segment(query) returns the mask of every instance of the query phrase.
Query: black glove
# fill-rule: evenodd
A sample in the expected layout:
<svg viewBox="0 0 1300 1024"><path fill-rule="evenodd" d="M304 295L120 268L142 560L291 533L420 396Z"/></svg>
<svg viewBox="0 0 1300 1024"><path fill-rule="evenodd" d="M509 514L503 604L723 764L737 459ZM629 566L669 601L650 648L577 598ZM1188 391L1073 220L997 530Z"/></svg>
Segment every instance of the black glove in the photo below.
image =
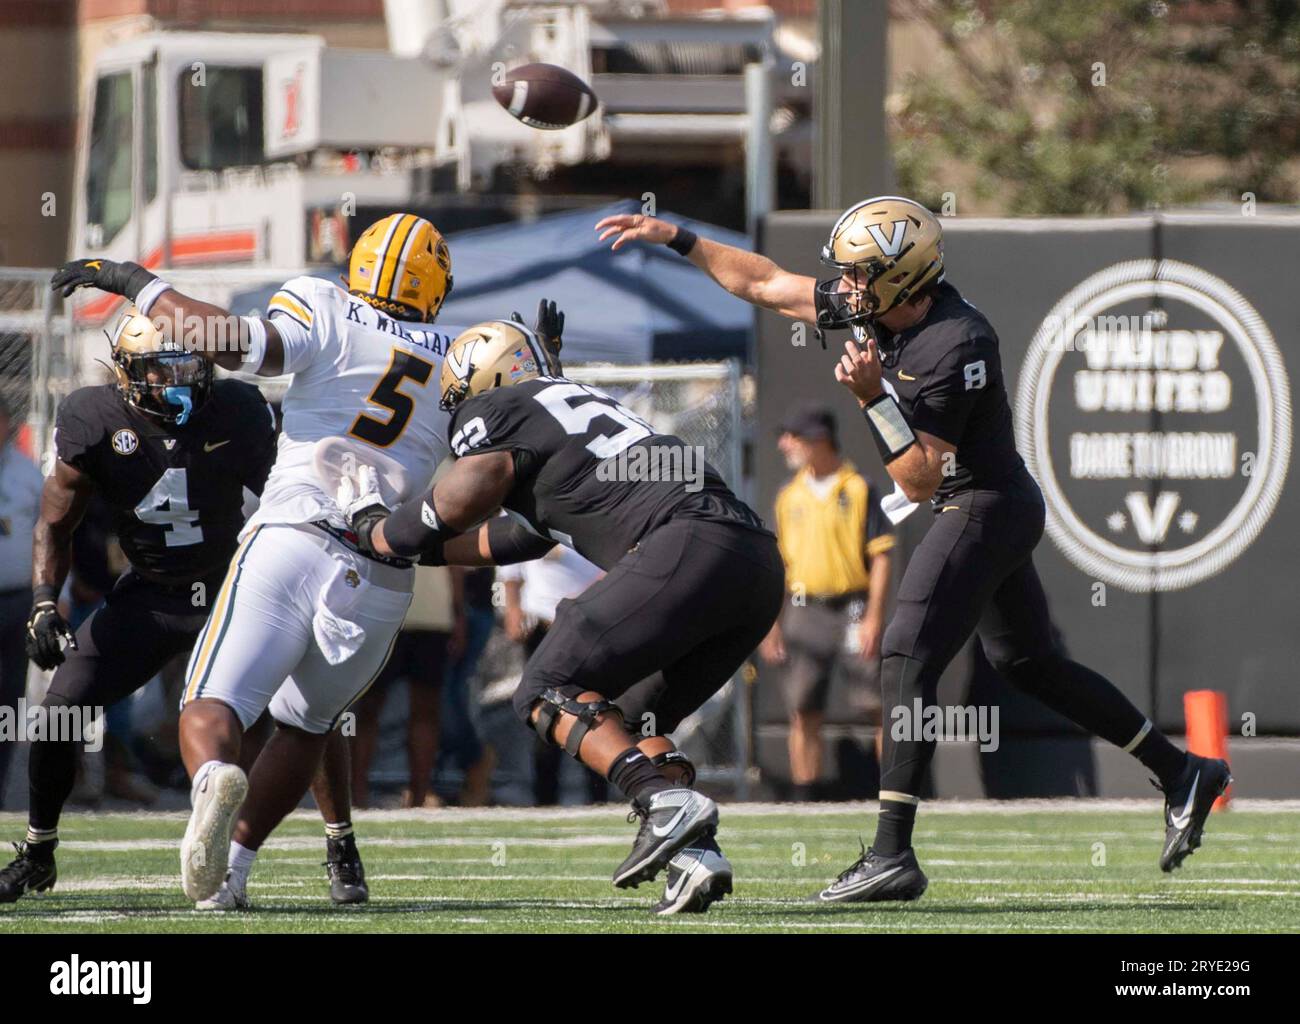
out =
<svg viewBox="0 0 1300 1024"><path fill-rule="evenodd" d="M62 296L66 298L81 287L94 287L107 292L123 296L134 302L140 291L156 278L154 274L134 262L119 262L103 259L81 259L66 262L55 272L51 280L51 289L62 291Z"/></svg>
<svg viewBox="0 0 1300 1024"><path fill-rule="evenodd" d="M562 336L565 320L565 314L559 311L555 302L542 299L539 304L534 330L544 339L548 342L554 353L558 353L562 347Z"/></svg>
<svg viewBox="0 0 1300 1024"><path fill-rule="evenodd" d="M559 311L555 302L542 299L539 304L536 320L532 329L545 341L554 353L558 353L562 347L562 334L565 321L565 314ZM521 314L513 311L509 319L524 326L525 322Z"/></svg>
<svg viewBox="0 0 1300 1024"><path fill-rule="evenodd" d="M37 589L35 602L26 626L25 646L27 655L40 669L48 672L64 662L65 656L61 640L74 650L78 647L74 632L59 612L54 598L55 594L53 587L42 587Z"/></svg>

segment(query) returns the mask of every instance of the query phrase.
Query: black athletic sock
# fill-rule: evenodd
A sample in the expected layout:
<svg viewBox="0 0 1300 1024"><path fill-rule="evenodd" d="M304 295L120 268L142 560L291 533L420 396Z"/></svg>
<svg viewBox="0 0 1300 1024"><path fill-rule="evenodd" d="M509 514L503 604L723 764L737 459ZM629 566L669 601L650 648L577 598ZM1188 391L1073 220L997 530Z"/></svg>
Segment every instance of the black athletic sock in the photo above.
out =
<svg viewBox="0 0 1300 1024"><path fill-rule="evenodd" d="M1169 789L1181 780L1187 769L1189 762L1188 755L1176 746L1153 725L1150 730L1131 752L1145 766L1155 774L1163 787Z"/></svg>
<svg viewBox="0 0 1300 1024"><path fill-rule="evenodd" d="M918 805L909 801L891 800L886 798L881 801L876 835L871 848L883 856L895 856L912 846L912 836Z"/></svg>
<svg viewBox="0 0 1300 1024"><path fill-rule="evenodd" d="M35 831L46 832L57 829L61 812L75 784L76 768L76 751L73 743L39 740L31 743L29 757L29 824Z"/></svg>
<svg viewBox="0 0 1300 1024"><path fill-rule="evenodd" d="M645 808L656 793L674 788L649 758L633 745L625 750L616 757L607 775L608 780L630 798Z"/></svg>

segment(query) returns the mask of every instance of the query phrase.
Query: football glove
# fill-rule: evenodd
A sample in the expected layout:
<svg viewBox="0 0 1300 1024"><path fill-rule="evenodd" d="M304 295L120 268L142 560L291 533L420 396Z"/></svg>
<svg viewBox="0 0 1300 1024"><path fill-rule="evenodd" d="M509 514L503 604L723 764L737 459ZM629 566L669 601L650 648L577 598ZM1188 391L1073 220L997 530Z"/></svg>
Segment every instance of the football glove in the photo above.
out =
<svg viewBox="0 0 1300 1024"><path fill-rule="evenodd" d="M378 477L375 469L371 466L363 464L357 467L355 478L343 475L338 488L336 501L351 529L357 535L359 547L368 553L375 553L370 539L375 527L390 515L391 511L382 499L378 487Z"/></svg>
<svg viewBox="0 0 1300 1024"><path fill-rule="evenodd" d="M64 645L77 650L78 645L72 628L59 612L51 592L39 593L26 625L25 647L28 658L44 671L52 670L65 661Z"/></svg>
<svg viewBox="0 0 1300 1024"><path fill-rule="evenodd" d="M535 324L532 329L550 346L554 353L558 354L562 347L562 336L565 320L565 314L558 310L556 302L542 299L539 303ZM524 324L523 316L516 311L510 316L513 322Z"/></svg>
<svg viewBox="0 0 1300 1024"><path fill-rule="evenodd" d="M94 287L107 292L123 296L134 302L139 294L157 276L134 262L118 262L105 259L79 259L64 263L53 275L50 284L52 289L60 291L65 299L79 288Z"/></svg>

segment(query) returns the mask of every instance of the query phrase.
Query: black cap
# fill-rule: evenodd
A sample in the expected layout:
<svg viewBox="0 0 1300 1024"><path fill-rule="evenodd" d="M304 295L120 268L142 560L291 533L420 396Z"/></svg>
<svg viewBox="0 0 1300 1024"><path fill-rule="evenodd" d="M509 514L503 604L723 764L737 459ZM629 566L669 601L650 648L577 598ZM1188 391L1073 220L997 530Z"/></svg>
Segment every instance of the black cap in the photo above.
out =
<svg viewBox="0 0 1300 1024"><path fill-rule="evenodd" d="M837 439L837 425L834 413L827 407L815 405L797 407L789 412L779 425L779 432L792 434L805 440L814 440L825 439L835 443Z"/></svg>

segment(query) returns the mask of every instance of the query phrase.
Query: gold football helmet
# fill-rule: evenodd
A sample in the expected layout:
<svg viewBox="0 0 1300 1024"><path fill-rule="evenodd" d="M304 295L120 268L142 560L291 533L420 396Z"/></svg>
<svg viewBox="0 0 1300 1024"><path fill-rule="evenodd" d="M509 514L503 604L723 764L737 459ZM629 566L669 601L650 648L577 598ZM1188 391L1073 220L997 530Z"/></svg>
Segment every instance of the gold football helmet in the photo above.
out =
<svg viewBox="0 0 1300 1024"><path fill-rule="evenodd" d="M353 248L349 263L348 290L374 307L399 319L432 323L451 290L453 282L449 249L443 237L430 222L413 214L399 213L383 218L366 229Z"/></svg>
<svg viewBox="0 0 1300 1024"><path fill-rule="evenodd" d="M561 371L558 359L536 332L520 323L512 321L489 321L470 327L459 335L451 345L444 360L440 378L441 408L450 412L467 399L495 388L511 386L542 376L555 376Z"/></svg>
<svg viewBox="0 0 1300 1024"><path fill-rule="evenodd" d="M821 261L841 272L838 277L816 283L822 299L819 326L830 328L859 327L905 302L927 284L943 279L942 228L938 218L922 205L905 197L883 196L862 201L845 211L837 220L821 253Z"/></svg>
<svg viewBox="0 0 1300 1024"><path fill-rule="evenodd" d="M118 389L126 401L142 411L170 423L184 425L207 400L212 390L214 374L212 364L194 352L188 351L133 306L128 306L122 312L110 335L112 363Z"/></svg>

